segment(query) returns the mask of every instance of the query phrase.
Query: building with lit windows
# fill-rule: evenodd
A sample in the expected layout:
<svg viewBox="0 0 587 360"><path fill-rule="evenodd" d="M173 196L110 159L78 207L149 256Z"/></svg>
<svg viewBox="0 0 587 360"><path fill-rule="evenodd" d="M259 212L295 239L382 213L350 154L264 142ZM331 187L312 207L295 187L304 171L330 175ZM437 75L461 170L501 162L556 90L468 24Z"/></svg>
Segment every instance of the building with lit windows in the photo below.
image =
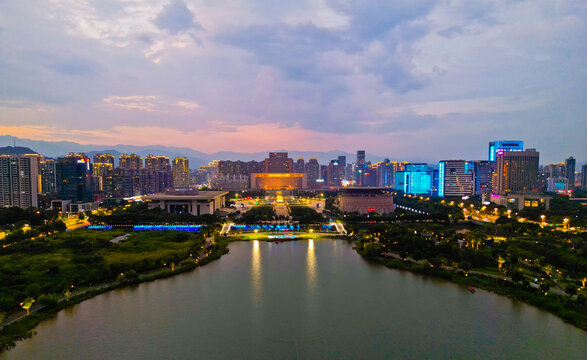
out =
<svg viewBox="0 0 587 360"><path fill-rule="evenodd" d="M473 195L473 174L467 161L461 160L446 160L439 162L438 197L460 197Z"/></svg>
<svg viewBox="0 0 587 360"><path fill-rule="evenodd" d="M491 193L494 169L494 162L490 161L479 160L475 161L471 161L468 163L472 165L473 176L474 178L474 195L481 195L485 193Z"/></svg>
<svg viewBox="0 0 587 360"><path fill-rule="evenodd" d="M572 156L565 160L565 170L566 176L568 180L568 189L570 190L574 189L575 185L575 173L576 161Z"/></svg>
<svg viewBox="0 0 587 360"><path fill-rule="evenodd" d="M395 180L394 187L396 190L400 190L407 194L431 194L432 188L433 175L431 170L427 164L423 163L413 163L409 164L406 164L403 171L395 173L394 180Z"/></svg>
<svg viewBox="0 0 587 360"><path fill-rule="evenodd" d="M119 168L123 169L132 170L139 170L143 167L142 164L142 158L139 156L135 154L121 154L119 157Z"/></svg>
<svg viewBox="0 0 587 360"><path fill-rule="evenodd" d="M73 152L64 157L57 159L56 168L57 190L57 198L61 200L70 200L73 202L88 202L92 200L93 187L91 173L91 166L90 159L83 153L77 154Z"/></svg>
<svg viewBox="0 0 587 360"><path fill-rule="evenodd" d="M42 157L40 161L40 168L41 186L38 193L45 194L53 194L57 191L56 186L56 163L55 159L48 158Z"/></svg>
<svg viewBox="0 0 587 360"><path fill-rule="evenodd" d="M305 167L305 172L307 175L307 183L309 188L315 188L319 187L319 186L316 181L320 178L320 164L319 164L317 159L315 158L310 158L308 162Z"/></svg>
<svg viewBox="0 0 587 360"><path fill-rule="evenodd" d="M173 159L173 165L172 170L173 174L172 179L173 177L173 187L176 189L188 189L190 185L190 179L189 160L184 157L178 157Z"/></svg>
<svg viewBox="0 0 587 360"><path fill-rule="evenodd" d="M524 147L524 142L520 140L504 140L500 141L494 141L489 143L489 150L488 161L496 161L496 154L499 152L503 152L510 151L519 152L523 151Z"/></svg>
<svg viewBox="0 0 587 360"><path fill-rule="evenodd" d="M293 159L289 158L287 152L270 152L269 157L265 159L264 166L264 173L293 173Z"/></svg>
<svg viewBox="0 0 587 360"><path fill-rule="evenodd" d="M537 191L538 184L539 154L535 149L527 149L526 151L520 152L503 151L497 153L495 168L495 173L493 185L493 194L504 195L512 193L524 193Z"/></svg>
<svg viewBox="0 0 587 360"><path fill-rule="evenodd" d="M38 194L40 189L39 163L42 156L35 154L26 154L24 155L0 155L0 206L7 207L19 207L25 209L33 207L38 207Z"/></svg>

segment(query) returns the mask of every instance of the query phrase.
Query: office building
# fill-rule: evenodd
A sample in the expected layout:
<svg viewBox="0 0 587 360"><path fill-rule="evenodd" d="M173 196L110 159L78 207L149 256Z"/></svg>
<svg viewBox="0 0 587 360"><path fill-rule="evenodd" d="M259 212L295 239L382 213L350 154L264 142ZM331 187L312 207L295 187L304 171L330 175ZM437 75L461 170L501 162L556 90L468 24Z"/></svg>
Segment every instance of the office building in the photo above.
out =
<svg viewBox="0 0 587 360"><path fill-rule="evenodd" d="M575 183L575 171L576 161L572 156L565 160L565 169L566 177L568 180L568 189L570 190L574 189Z"/></svg>
<svg viewBox="0 0 587 360"><path fill-rule="evenodd" d="M461 160L445 160L438 163L439 165L438 197L458 197L469 196L473 194L473 174L467 161Z"/></svg>
<svg viewBox="0 0 587 360"><path fill-rule="evenodd" d="M399 172L395 173L394 180L395 180L394 187L396 190L400 190L407 194L431 194L433 175L427 164L423 163L411 163L405 165L404 170Z"/></svg>
<svg viewBox="0 0 587 360"><path fill-rule="evenodd" d="M265 159L265 166L264 173L293 173L293 159L289 158L287 152L270 152L269 157Z"/></svg>
<svg viewBox="0 0 587 360"><path fill-rule="evenodd" d="M39 162L42 157L36 154L27 154L23 155L0 155L0 206L7 207L19 207L25 209L33 207L38 207L38 196L40 182L39 169Z"/></svg>
<svg viewBox="0 0 587 360"><path fill-rule="evenodd" d="M92 200L92 193L93 187L91 175L91 168L90 159L84 154L70 153L65 157L57 159L56 168L57 192L57 198L61 200L69 200L73 202L87 202Z"/></svg>
<svg viewBox="0 0 587 360"><path fill-rule="evenodd" d="M512 151L519 152L523 151L523 146L524 142L520 140L504 140L500 141L494 141L489 143L489 152L488 161L496 161L496 153L504 151Z"/></svg>
<svg viewBox="0 0 587 360"><path fill-rule="evenodd" d="M583 164L581 170L581 186L582 190L587 190L587 164Z"/></svg>
<svg viewBox="0 0 587 360"><path fill-rule="evenodd" d="M56 184L56 163L55 159L41 157L40 162L39 170L41 179L41 185L38 193L45 194L53 194L57 191Z"/></svg>
<svg viewBox="0 0 587 360"><path fill-rule="evenodd" d="M310 158L307 164L306 165L306 170L308 187L313 188L319 187L316 181L320 178L320 165L317 160L316 158Z"/></svg>
<svg viewBox="0 0 587 360"><path fill-rule="evenodd" d="M479 160L469 162L472 166L473 175L474 179L474 195L481 195L485 193L491 193L492 188L491 188L494 170L494 162L490 161Z"/></svg>
<svg viewBox="0 0 587 360"><path fill-rule="evenodd" d="M497 153L495 168L495 172L492 193L500 195L505 195L511 193L521 193L537 191L538 184L539 154L535 149L528 149L522 152L502 151Z"/></svg>
<svg viewBox="0 0 587 360"><path fill-rule="evenodd" d="M221 191L183 191L180 193L174 193L172 192L150 195L146 197L150 209L157 208L163 209L171 213L187 213L198 216L208 214L214 214L216 211L225 206L227 192Z"/></svg>
<svg viewBox="0 0 587 360"><path fill-rule="evenodd" d="M298 158L294 164L294 167L293 172L298 173L304 173L305 171L305 162L303 158Z"/></svg>
<svg viewBox="0 0 587 360"><path fill-rule="evenodd" d="M187 158L183 157L178 157L173 159L173 165L172 170L173 174L172 179L173 177L173 187L176 189L188 189L190 185L190 177L189 162Z"/></svg>
<svg viewBox="0 0 587 360"><path fill-rule="evenodd" d="M326 181L327 186L338 187L342 185L343 175L343 168L342 164L340 164L338 160L331 160L327 168Z"/></svg>

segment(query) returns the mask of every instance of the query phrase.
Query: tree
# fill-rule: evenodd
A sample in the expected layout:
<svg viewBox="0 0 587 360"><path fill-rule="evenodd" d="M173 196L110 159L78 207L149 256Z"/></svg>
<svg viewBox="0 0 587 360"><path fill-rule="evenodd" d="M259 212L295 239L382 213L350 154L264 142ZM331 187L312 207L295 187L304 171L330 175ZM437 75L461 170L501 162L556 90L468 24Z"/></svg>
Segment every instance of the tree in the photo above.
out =
<svg viewBox="0 0 587 360"><path fill-rule="evenodd" d="M35 301L33 298L29 297L26 297L20 304L20 306L27 311L27 317L29 314L29 310Z"/></svg>
<svg viewBox="0 0 587 360"><path fill-rule="evenodd" d="M41 292L41 287L39 284L35 283L28 285L25 290L26 295L33 298L38 297Z"/></svg>

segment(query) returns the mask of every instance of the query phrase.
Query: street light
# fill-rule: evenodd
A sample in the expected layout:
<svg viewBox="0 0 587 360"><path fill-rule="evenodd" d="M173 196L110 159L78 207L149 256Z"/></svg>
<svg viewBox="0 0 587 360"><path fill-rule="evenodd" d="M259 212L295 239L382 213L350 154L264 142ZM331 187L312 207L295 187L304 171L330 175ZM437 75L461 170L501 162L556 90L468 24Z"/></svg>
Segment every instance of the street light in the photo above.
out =
<svg viewBox="0 0 587 360"><path fill-rule="evenodd" d="M563 229L565 229L565 227L568 231L569 220L568 218L564 218L563 220L564 224L563 225Z"/></svg>

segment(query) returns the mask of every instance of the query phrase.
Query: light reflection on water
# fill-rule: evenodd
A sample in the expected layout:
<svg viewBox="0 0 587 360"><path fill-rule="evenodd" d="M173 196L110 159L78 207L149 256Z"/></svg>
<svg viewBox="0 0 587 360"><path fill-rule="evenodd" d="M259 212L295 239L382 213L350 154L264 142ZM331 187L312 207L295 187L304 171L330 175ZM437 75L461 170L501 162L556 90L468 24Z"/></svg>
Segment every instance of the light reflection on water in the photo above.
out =
<svg viewBox="0 0 587 360"><path fill-rule="evenodd" d="M308 242L307 256L306 260L306 269L308 284L308 288L309 292L313 292L315 288L316 284L317 271L316 258L314 250L314 240L310 239Z"/></svg>
<svg viewBox="0 0 587 360"><path fill-rule="evenodd" d="M263 283L262 274L262 266L260 250L259 241L254 239L252 250L251 273L250 277L251 279L253 299L255 304L260 305L262 300L262 281Z"/></svg>

